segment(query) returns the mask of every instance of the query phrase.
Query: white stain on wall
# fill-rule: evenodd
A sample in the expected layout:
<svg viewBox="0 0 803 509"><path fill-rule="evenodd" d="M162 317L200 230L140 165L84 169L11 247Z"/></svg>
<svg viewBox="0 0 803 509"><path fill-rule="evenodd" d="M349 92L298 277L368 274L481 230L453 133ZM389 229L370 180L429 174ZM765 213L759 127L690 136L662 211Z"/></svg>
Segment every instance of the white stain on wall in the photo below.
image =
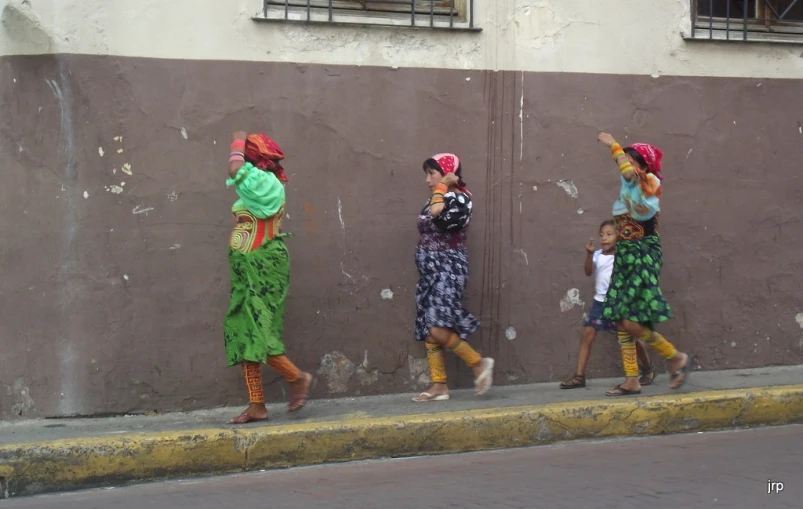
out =
<svg viewBox="0 0 803 509"><path fill-rule="evenodd" d="M575 199L579 196L578 190L573 181L569 180L560 180L555 183L560 187L570 196Z"/></svg>
<svg viewBox="0 0 803 509"><path fill-rule="evenodd" d="M562 312L566 312L572 309L576 306L584 306L584 302L580 298L580 293L579 289L572 288L567 291L565 295L561 300L559 304Z"/></svg>
<svg viewBox="0 0 803 509"><path fill-rule="evenodd" d="M132 214L136 215L146 213L153 210L155 209L152 207L147 207L143 208L142 206L138 205L133 209L132 210Z"/></svg>

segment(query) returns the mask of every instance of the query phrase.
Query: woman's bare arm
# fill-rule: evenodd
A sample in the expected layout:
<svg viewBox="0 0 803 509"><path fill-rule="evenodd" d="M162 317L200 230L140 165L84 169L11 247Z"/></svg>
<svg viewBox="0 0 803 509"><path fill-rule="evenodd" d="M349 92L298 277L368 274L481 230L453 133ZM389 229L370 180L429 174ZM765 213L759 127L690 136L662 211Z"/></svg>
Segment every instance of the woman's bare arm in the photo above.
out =
<svg viewBox="0 0 803 509"><path fill-rule="evenodd" d="M618 148L617 150L618 154L616 155L615 160L620 169L621 174L626 180L631 181L637 177L633 167L625 153L623 152L619 143L615 140L613 136L607 133L600 133L597 139L611 149Z"/></svg>
<svg viewBox="0 0 803 509"><path fill-rule="evenodd" d="M228 169L228 173L231 178L235 177L237 173L244 164L244 155L241 159L236 152L244 153L247 134L245 131L237 131L232 134L232 144L231 148L232 152L229 160Z"/></svg>

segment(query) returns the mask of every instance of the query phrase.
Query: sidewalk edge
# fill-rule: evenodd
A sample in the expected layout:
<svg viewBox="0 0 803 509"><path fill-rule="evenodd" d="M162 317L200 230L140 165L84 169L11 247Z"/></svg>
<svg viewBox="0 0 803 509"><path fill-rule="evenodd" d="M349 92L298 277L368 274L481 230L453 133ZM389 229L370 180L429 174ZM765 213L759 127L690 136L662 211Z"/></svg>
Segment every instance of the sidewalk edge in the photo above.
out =
<svg viewBox="0 0 803 509"><path fill-rule="evenodd" d="M629 398L622 398L429 414L357 419L254 428L216 429L108 436L0 446L0 486L7 487L7 496L14 497L61 491L112 486L133 482L371 459L442 454L541 445L573 440L655 435L759 426L803 423L803 385L792 385Z"/></svg>

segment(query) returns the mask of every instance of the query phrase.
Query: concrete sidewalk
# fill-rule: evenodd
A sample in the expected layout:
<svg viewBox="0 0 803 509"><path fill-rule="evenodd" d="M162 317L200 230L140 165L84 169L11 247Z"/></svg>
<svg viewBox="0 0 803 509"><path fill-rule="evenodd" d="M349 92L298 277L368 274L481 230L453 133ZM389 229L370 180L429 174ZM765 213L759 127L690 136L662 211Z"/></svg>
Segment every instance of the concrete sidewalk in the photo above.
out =
<svg viewBox="0 0 803 509"><path fill-rule="evenodd" d="M469 391L453 391L449 402L412 403L411 394L312 401L296 416L287 415L284 404L270 405L271 421L236 427L225 424L241 407L153 416L23 421L0 423L0 496L21 496L56 491L118 485L129 482L377 458L450 453L536 445L568 440L662 434L803 422L803 366L692 373L689 383L678 392L667 389L668 377L663 373L638 397L605 398L604 391L619 383L620 379L591 379L586 389L560 390L556 383L494 388L487 396L476 397Z"/></svg>

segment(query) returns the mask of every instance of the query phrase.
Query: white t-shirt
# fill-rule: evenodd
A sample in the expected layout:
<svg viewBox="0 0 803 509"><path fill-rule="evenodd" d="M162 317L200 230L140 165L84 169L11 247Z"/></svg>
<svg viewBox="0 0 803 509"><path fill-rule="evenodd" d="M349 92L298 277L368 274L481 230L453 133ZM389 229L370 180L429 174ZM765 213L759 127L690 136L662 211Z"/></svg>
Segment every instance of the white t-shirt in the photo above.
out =
<svg viewBox="0 0 803 509"><path fill-rule="evenodd" d="M595 281L595 294L594 299L599 302L604 302L608 289L613 268L615 255L607 255L603 254L601 248L593 254L592 260L594 265Z"/></svg>

